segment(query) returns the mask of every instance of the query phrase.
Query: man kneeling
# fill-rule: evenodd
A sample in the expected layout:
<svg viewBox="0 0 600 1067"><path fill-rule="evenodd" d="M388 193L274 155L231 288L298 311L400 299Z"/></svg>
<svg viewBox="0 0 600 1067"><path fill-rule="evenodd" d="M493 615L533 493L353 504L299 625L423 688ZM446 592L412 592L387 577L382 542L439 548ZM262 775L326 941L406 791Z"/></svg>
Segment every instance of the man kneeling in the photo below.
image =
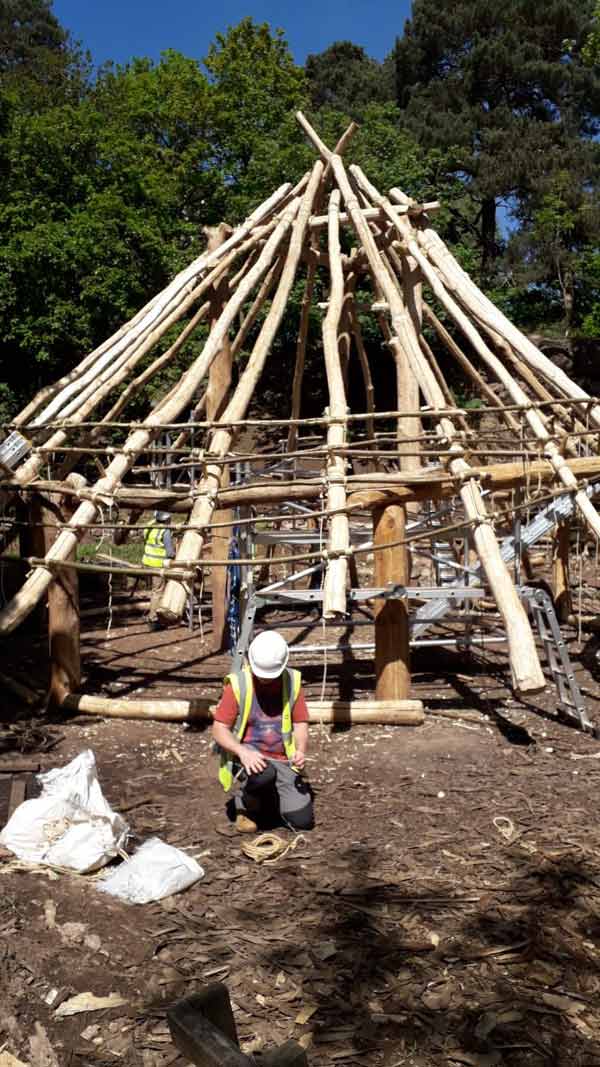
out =
<svg viewBox="0 0 600 1067"><path fill-rule="evenodd" d="M309 785L302 777L308 742L308 711L302 690L300 673L287 667L289 650L285 639L276 631L265 631L254 639L248 650L249 664L238 674L226 677L223 695L215 713L213 737L221 752L219 780L227 792L239 780L240 790L233 799L237 828L242 832L255 832L258 827L272 825L278 818L293 829L306 830L314 826L312 797Z"/></svg>

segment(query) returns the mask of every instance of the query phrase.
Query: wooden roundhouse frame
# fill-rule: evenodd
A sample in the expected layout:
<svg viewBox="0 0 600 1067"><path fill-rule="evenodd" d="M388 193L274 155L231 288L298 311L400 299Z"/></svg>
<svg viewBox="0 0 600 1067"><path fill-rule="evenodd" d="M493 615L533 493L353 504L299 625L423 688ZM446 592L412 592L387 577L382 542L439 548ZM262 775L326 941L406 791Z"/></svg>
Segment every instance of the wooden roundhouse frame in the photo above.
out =
<svg viewBox="0 0 600 1067"><path fill-rule="evenodd" d="M520 694L534 693L546 685L529 619L495 529L517 514L509 501L499 513L494 492L517 490L521 512L558 500L569 504L557 528L554 575L558 594L566 595L569 546L567 515L599 539L600 521L590 490L600 479L600 405L536 348L472 282L429 222L439 203L419 204L395 187L383 195L357 165L346 166L342 157L356 127L350 127L332 152L301 113L296 116L319 158L296 185L284 184L233 231L224 224L209 231L207 249L121 329L60 380L40 391L14 421L0 451L0 486L5 510L25 501L34 526L42 497L66 507L41 546L23 554L32 568L20 589L0 612L0 636L13 630L49 595L53 698L58 704L111 714L107 700L79 694L77 617L73 576L87 565L75 562L75 546L108 504L140 511L155 507L184 514L183 535L169 570L159 613L167 624L182 619L191 582L207 568L213 575L213 635L222 643L228 542L235 509L252 507L261 524L280 524L291 502L318 504L307 512L307 522L320 521L325 542L309 552L279 557L278 565L323 564L322 616L333 621L346 618L359 555L373 553L376 700L355 714L379 722L392 707L409 722L419 717L410 701L409 600L402 592L410 582L409 545L438 536L440 522L427 517L452 500L450 524L466 533L482 581L496 605L505 631L512 684ZM241 458L236 446L285 313L294 283L304 280L289 416L258 422L285 433L285 459L317 459L323 470L303 476L301 462L287 480L262 478L231 485L230 470ZM321 305L323 354L329 398L323 417L303 419L301 402L309 322L318 282L329 292ZM127 408L153 376L182 355L200 323L207 327L183 374L141 422L127 421ZM194 466L187 488L156 488L138 478L165 430L171 431L170 458ZM384 411L376 410L368 351L361 332L366 318L381 332L381 358L395 361L396 396ZM488 415L495 428L488 440L469 412L457 406L433 344L481 401L477 422ZM206 713L207 701L194 702L116 702L132 714L154 713L176 718ZM365 411L348 410L347 373L350 358L358 359L364 384ZM358 513L373 524L369 548L352 542L350 518ZM92 484L75 470L92 455L102 475ZM232 362L240 351L250 351L236 385L232 388ZM180 332L149 364L146 357L175 326ZM302 428L320 433L316 448L303 447ZM102 444L115 431L124 436L121 445ZM51 480L43 475L50 455L57 473Z"/></svg>

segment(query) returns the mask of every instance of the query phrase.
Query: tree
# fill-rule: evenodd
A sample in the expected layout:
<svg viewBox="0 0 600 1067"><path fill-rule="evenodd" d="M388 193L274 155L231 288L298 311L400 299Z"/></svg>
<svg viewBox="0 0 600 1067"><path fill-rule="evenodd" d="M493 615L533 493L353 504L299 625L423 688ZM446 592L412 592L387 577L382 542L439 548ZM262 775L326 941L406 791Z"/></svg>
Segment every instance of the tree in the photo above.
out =
<svg viewBox="0 0 600 1067"><path fill-rule="evenodd" d="M0 0L0 72L3 74L18 67L23 67L30 71L35 67L41 51L62 52L66 47L68 35L51 11L51 0Z"/></svg>
<svg viewBox="0 0 600 1067"><path fill-rule="evenodd" d="M34 110L80 95L89 73L89 60L74 43L51 11L51 0L0 0L0 90L5 98L9 95L13 106L20 110Z"/></svg>
<svg viewBox="0 0 600 1067"><path fill-rule="evenodd" d="M521 287L533 287L548 293L549 301L562 308L562 321L567 335L587 319L588 328L600 309L596 305L598 294L593 261L600 237L600 210L597 193L597 183L592 188L587 181L588 169L585 165L583 175L577 165L578 160L571 158L568 169L557 166L536 193L523 204L520 213L520 228L509 243L508 254L514 277Z"/></svg>
<svg viewBox="0 0 600 1067"><path fill-rule="evenodd" d="M533 0L498 0L492 6L482 0L461 0L449 6L434 0L415 0L412 19L406 23L404 38L396 43L395 54L398 103L406 112L406 119L423 145L454 151L456 175L462 175L478 207L482 265L484 272L489 272L499 252L496 214L499 200L527 196L546 173L549 160L561 152L569 154L581 139L593 139L600 129L600 78L582 63L582 50L591 25L592 0L572 4L566 0L552 0L541 6Z"/></svg>
<svg viewBox="0 0 600 1067"><path fill-rule="evenodd" d="M319 54L308 54L305 67L311 104L315 111L325 106L340 111L356 119L361 117L366 105L393 99L393 87L380 64L368 56L363 48L348 41L337 41Z"/></svg>
<svg viewBox="0 0 600 1067"><path fill-rule="evenodd" d="M254 155L266 140L272 141L290 114L305 103L305 74L294 62L282 30L271 33L268 23L257 24L248 16L224 35L219 33L204 62L209 74L212 92L213 149L215 162L222 170L227 181L232 182L243 178L250 168Z"/></svg>
<svg viewBox="0 0 600 1067"><path fill-rule="evenodd" d="M210 124L209 88L198 64L175 53L167 53L158 64L145 60L102 72L84 99L34 114L16 115L5 143L6 177L0 202L0 225L4 236L0 254L0 342L6 382L16 403L49 379L54 379L131 315L151 296L160 290L177 269L192 258L202 244L201 225L219 220L225 198L219 172L211 167L212 145L206 134Z"/></svg>

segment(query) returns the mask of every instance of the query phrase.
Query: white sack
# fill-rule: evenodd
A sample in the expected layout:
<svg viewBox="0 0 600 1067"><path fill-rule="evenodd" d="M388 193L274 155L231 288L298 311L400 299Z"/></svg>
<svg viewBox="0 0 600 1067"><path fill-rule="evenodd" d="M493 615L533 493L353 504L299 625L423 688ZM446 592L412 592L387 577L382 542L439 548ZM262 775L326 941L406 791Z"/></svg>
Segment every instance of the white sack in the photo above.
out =
<svg viewBox="0 0 600 1067"><path fill-rule="evenodd" d="M163 842L156 836L145 841L130 860L126 860L114 871L97 883L99 889L129 903L143 904L163 898L186 889L204 876L204 870L195 860L180 850Z"/></svg>
<svg viewBox="0 0 600 1067"><path fill-rule="evenodd" d="M18 807L0 835L0 842L20 859L30 862L73 869L79 872L87 872L99 868L115 857L125 844L129 827L122 817L113 811L104 798L98 781L94 753L90 750L85 750L65 767L54 769L37 777L44 790L38 798L26 801Z"/></svg>

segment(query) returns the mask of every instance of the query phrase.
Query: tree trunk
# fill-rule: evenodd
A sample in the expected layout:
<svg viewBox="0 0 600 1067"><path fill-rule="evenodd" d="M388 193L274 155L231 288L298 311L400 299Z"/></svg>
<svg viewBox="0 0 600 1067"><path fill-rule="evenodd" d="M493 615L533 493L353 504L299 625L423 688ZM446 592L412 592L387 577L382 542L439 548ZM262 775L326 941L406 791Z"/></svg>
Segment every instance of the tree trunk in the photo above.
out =
<svg viewBox="0 0 600 1067"><path fill-rule="evenodd" d="M481 263L482 274L485 276L491 269L498 253L498 248L496 238L496 202L494 197L483 199L481 207L481 242L482 246Z"/></svg>

